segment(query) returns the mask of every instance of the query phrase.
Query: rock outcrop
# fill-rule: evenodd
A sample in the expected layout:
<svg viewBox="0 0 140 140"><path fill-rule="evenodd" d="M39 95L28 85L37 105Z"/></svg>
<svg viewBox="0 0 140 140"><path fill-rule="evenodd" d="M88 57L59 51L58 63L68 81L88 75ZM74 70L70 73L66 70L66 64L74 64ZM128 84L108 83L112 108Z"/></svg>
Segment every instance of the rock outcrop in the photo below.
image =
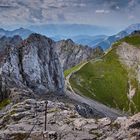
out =
<svg viewBox="0 0 140 140"><path fill-rule="evenodd" d="M109 118L93 119L84 118L79 115L74 108L73 104L66 104L62 102L56 102L48 101L47 116L47 128L45 132L44 127L44 122L45 118L44 114L45 110L45 101L39 101L32 99L28 99L14 105L9 105L1 112L0 119L0 139L6 140L25 140L23 139L32 140L42 140L44 137L44 140L60 140L58 139L65 140L121 140L140 140L140 114L137 114L131 117L120 117L115 120L110 120Z"/></svg>
<svg viewBox="0 0 140 140"><path fill-rule="evenodd" d="M54 49L52 45L54 42L50 39L44 36L42 36L38 34L31 34L27 39L22 41L18 36L12 38L8 38L4 37L0 39L2 45L0 53L2 54L0 60L0 100L1 100L6 97L10 94L12 88L22 89L27 90L30 92L34 92L38 94L41 93L46 93L53 92L58 94L62 94L64 90L64 82L63 73L60 62L59 61L58 56Z"/></svg>
<svg viewBox="0 0 140 140"><path fill-rule="evenodd" d="M133 76L135 72L135 77L139 82L140 84L140 64L139 66L140 58L140 48L136 47L125 42L123 42L117 49L117 53L119 56L120 60L124 65L128 67L128 69L133 71L133 72ZM128 75L131 77L132 76L132 73L130 73L131 75Z"/></svg>
<svg viewBox="0 0 140 140"><path fill-rule="evenodd" d="M59 56L61 64L62 65L64 70L65 70L74 66L82 62L86 61L90 59L93 59L97 57L102 55L103 54L103 50L99 47L98 47L94 49L87 46L78 45L74 43L71 39L67 39L69 40L64 40L56 42L54 45L55 48Z"/></svg>

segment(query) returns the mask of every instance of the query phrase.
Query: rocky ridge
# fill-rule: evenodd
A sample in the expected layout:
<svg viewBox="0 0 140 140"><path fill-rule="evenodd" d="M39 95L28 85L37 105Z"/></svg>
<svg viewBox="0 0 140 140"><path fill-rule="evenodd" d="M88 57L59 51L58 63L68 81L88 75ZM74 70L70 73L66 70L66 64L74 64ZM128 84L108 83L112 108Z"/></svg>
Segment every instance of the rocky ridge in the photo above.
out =
<svg viewBox="0 0 140 140"><path fill-rule="evenodd" d="M30 140L43 140L43 136L45 140L51 139L49 140L59 140L57 139L66 140L94 140L92 139L99 140L119 140L123 139L128 140L140 140L140 124L139 120L140 118L140 114L137 114L131 117L120 117L115 120L110 120L109 118L93 119L89 119L81 117L76 111L74 105L69 103L57 102L48 101L47 116L47 129L48 130L44 131L44 121L45 115L44 117L45 109L45 100L38 101L33 99L28 99L14 105L11 104L1 111L0 120L0 139L5 140L5 139L10 140L21 140L25 139Z"/></svg>
<svg viewBox="0 0 140 140"><path fill-rule="evenodd" d="M102 55L103 55L103 51L100 47L92 48L91 48L87 46L78 45L74 43L71 39L66 39L68 40L64 40L56 42L54 45L55 48L57 53L58 53L61 64L64 70L68 69L82 62L84 62L88 60L96 58Z"/></svg>
<svg viewBox="0 0 140 140"><path fill-rule="evenodd" d="M135 74L136 74L135 77L139 82L140 84L140 64L139 66L140 58L140 48L134 47L134 46L129 44L125 42L123 42L117 49L117 53L119 56L120 61L126 66L127 66L129 70L130 69L134 70Z"/></svg>
<svg viewBox="0 0 140 140"><path fill-rule="evenodd" d="M59 61L57 53L55 51L52 46L53 42L52 40L44 36L37 34L31 34L27 39L22 41L18 36L17 36L13 38L9 38L3 37L0 41L3 43L1 53L2 54L0 60L0 80L1 78L0 85L0 100L2 100L8 96L9 94L13 96L13 94L11 94L13 87L14 89L14 94L16 90L21 92L24 90L28 91L27 96L29 93L33 94L33 92L38 93L36 94L42 93L46 93L53 92L59 94L63 94L64 90L64 82L63 73L60 62ZM17 41L17 37L19 40L21 41ZM23 91L23 96L25 92ZM22 95L21 98L23 98ZM16 37L16 42L15 40Z"/></svg>

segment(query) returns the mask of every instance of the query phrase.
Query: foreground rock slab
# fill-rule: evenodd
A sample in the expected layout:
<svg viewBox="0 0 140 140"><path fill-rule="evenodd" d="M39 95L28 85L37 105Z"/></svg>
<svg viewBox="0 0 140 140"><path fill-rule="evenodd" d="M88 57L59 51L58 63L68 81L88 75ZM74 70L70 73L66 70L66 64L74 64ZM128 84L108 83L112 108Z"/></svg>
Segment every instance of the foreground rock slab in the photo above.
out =
<svg viewBox="0 0 140 140"><path fill-rule="evenodd" d="M45 101L38 101L34 99L28 99L16 104L10 106L8 110L3 109L1 112L0 121L0 139L3 140L43 140L41 139L48 140L122 140L140 140L140 113L135 115L131 117L120 117L113 121L109 118L93 119L84 118L79 115L76 111L74 105L68 103L56 102L48 101L47 116L47 129L48 130L44 131L45 111Z"/></svg>

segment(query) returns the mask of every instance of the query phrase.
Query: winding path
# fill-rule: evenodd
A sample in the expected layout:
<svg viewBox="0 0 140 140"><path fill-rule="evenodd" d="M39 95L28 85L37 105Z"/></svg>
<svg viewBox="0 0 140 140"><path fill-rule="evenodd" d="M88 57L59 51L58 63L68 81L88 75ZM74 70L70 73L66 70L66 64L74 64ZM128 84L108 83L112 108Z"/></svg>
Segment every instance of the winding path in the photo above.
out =
<svg viewBox="0 0 140 140"><path fill-rule="evenodd" d="M71 73L66 76L65 81L66 87L68 87L70 89L71 93L75 94L75 92L72 87L69 81L69 80L72 75L73 74L77 72L78 71L88 63L88 61L87 61L82 64L80 65L82 66L80 66L75 70L71 72Z"/></svg>
<svg viewBox="0 0 140 140"><path fill-rule="evenodd" d="M89 62L88 60L87 62L83 63L80 67L70 73L66 78L65 83L67 88L66 91L67 96L69 96L69 98L73 99L82 103L86 103L87 104L91 107L102 113L107 117L109 117L113 119L114 119L120 116L124 116L124 114L123 114L117 110L116 110L112 108L110 108L94 100L89 98L82 95L76 94L76 93L73 89L69 81L70 77L75 73L77 72ZM101 59L97 59L93 62L99 61Z"/></svg>

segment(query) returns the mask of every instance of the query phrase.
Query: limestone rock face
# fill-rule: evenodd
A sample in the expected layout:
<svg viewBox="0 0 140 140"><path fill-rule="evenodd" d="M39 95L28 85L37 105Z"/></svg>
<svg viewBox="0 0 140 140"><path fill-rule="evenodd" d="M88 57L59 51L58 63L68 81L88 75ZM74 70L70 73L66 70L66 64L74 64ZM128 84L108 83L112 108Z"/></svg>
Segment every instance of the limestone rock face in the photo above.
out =
<svg viewBox="0 0 140 140"><path fill-rule="evenodd" d="M74 43L71 39L67 39L69 40L64 40L56 42L54 45L55 48L59 56L61 64L62 65L64 70L65 70L74 66L84 61L86 61L90 59L93 59L97 57L102 55L103 54L103 50L99 47L98 47L94 49L87 46L78 45Z"/></svg>
<svg viewBox="0 0 140 140"><path fill-rule="evenodd" d="M138 47L136 47L127 43L123 42L117 49L117 54L119 55L120 61L124 64L130 69L134 71L136 75L136 78L139 82L140 84L140 63L139 65L140 59L140 48Z"/></svg>
<svg viewBox="0 0 140 140"><path fill-rule="evenodd" d="M53 42L52 40L42 36L35 34L33 34L28 38L20 49L21 50L20 55L22 63L21 70L22 68L23 74L22 78L23 77L26 84L28 86L34 89L44 90L50 92L62 92L64 87L63 71L62 71L60 63L57 55L52 46Z"/></svg>
<svg viewBox="0 0 140 140"><path fill-rule="evenodd" d="M44 36L42 36L38 34L31 34L28 39L21 41L18 37L10 38L3 38L2 43L3 43L3 47L0 52L2 54L0 60L0 92L0 99L4 98L5 95L8 91L8 89L18 87L16 88L26 89L30 88L29 89L37 93L42 93L54 92L58 94L62 94L64 90L64 83L63 72L57 55L52 45L53 41L50 39Z"/></svg>
<svg viewBox="0 0 140 140"><path fill-rule="evenodd" d="M45 100L39 101L32 99L27 99L15 105L10 105L8 110L4 109L0 111L1 114L0 119L0 139L9 140L22 140L26 139L31 140L43 140L43 136L45 140L51 139L50 140L58 139L65 140L93 140L91 139L100 140L140 140L140 113L130 117L119 117L115 120L111 120L111 119L106 117L98 119L96 118L84 118L79 115L74 108L74 105L69 103L66 104L62 102L56 102L48 101L47 116L47 129L48 130L44 131L44 122L45 118L44 114L46 105Z"/></svg>

